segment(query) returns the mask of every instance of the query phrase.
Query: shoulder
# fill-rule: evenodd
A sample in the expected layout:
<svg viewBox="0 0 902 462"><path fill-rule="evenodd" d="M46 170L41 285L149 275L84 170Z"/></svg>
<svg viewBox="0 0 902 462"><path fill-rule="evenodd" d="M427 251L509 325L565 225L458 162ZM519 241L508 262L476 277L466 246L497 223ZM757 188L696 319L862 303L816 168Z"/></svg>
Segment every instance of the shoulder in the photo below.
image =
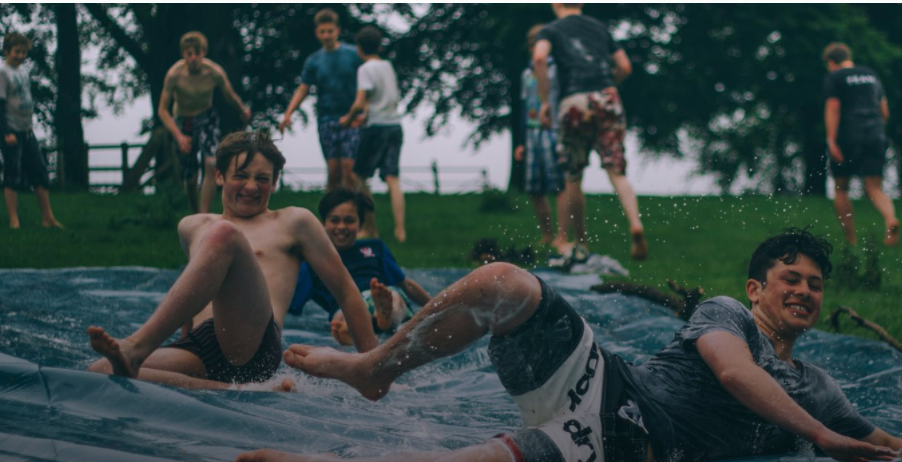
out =
<svg viewBox="0 0 902 462"><path fill-rule="evenodd" d="M740 302L732 297L726 296L718 296L707 300L700 304L693 313L692 318L703 317L726 320L731 319L749 322L754 322L751 311Z"/></svg>
<svg viewBox="0 0 902 462"><path fill-rule="evenodd" d="M184 73L186 68L184 59L180 59L175 63L171 66L167 72L166 77L167 79L179 76L179 75Z"/></svg>
<svg viewBox="0 0 902 462"><path fill-rule="evenodd" d="M221 78L225 76L225 72L223 68L219 65L213 61L205 58L203 61L203 64L207 71L208 71L214 75L214 77Z"/></svg>
<svg viewBox="0 0 902 462"><path fill-rule="evenodd" d="M285 222L286 224L303 225L307 225L314 224L320 227L318 218L307 208L291 206L276 210L278 220Z"/></svg>
<svg viewBox="0 0 902 462"><path fill-rule="evenodd" d="M195 214L184 217L178 224L178 232L181 237L186 237L194 235L199 230L221 219L221 216L213 214Z"/></svg>

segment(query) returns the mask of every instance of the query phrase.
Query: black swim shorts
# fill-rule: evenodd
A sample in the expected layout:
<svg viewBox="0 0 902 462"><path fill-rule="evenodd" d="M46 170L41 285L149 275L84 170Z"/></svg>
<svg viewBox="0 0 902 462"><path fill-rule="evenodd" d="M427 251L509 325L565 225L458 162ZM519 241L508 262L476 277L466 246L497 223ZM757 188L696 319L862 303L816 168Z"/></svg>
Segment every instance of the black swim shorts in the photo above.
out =
<svg viewBox="0 0 902 462"><path fill-rule="evenodd" d="M204 158L215 156L215 152L220 140L219 118L212 108L196 116L178 116L174 119L181 132L192 138L191 152L186 154L177 149L181 156L183 172L183 177L187 180L193 179L204 164Z"/></svg>
<svg viewBox="0 0 902 462"><path fill-rule="evenodd" d="M258 349L253 357L245 364L241 366L235 366L224 356L220 348L216 335L213 317L199 325L186 336L164 347L181 349L189 352L200 358L205 368L208 379L221 382L232 383L245 383L265 381L272 377L281 364L282 352L281 332L275 321L271 319Z"/></svg>
<svg viewBox="0 0 902 462"><path fill-rule="evenodd" d="M29 130L25 132L13 132L17 139L16 145L12 146L7 145L4 140L0 139L0 152L3 158L3 186L20 192L27 192L30 187L42 187L47 188L50 184L46 157L41 151L33 131Z"/></svg>
<svg viewBox="0 0 902 462"><path fill-rule="evenodd" d="M830 159L830 168L834 177L847 178L854 176L865 177L883 177L886 160L887 145L885 136L881 135L870 138L866 141L852 142L840 141L838 144L845 161L841 165Z"/></svg>

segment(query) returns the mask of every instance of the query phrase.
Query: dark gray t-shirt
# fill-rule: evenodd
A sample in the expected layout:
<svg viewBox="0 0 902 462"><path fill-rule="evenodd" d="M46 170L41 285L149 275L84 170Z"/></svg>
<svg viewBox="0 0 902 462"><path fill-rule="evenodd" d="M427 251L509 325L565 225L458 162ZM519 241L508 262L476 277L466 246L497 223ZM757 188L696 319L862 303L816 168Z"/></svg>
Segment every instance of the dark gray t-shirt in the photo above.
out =
<svg viewBox="0 0 902 462"><path fill-rule="evenodd" d="M744 456L792 452L808 445L798 437L766 421L746 408L723 388L695 348L695 341L707 333L718 331L730 333L747 343L755 362L775 379L796 403L833 431L857 439L867 437L876 427L859 415L830 376L815 366L794 358L797 368L777 358L772 341L758 330L750 311L737 300L727 297L715 297L699 306L687 324L675 336L674 340L644 364L635 366L618 359L618 367L627 383L628 393L637 401L658 460L670 459L684 462L717 460Z"/></svg>
<svg viewBox="0 0 902 462"><path fill-rule="evenodd" d="M875 72L867 67L856 66L849 68L842 68L827 75L824 80L824 92L825 98L838 98L840 102L840 119L837 137L838 142L860 143L885 136L885 124L882 114L881 101L884 97L884 89Z"/></svg>
<svg viewBox="0 0 902 462"><path fill-rule="evenodd" d="M615 85L612 72L611 56L622 47L613 39L604 23L588 16L580 15L572 15L557 20L544 27L537 36L538 40L548 40L551 45L551 54L558 66L560 84L561 98L580 93L598 91Z"/></svg>
<svg viewBox="0 0 902 462"><path fill-rule="evenodd" d="M13 68L4 62L0 62L0 99L6 100L6 120L9 131L24 132L32 129L33 123L34 106L31 94L29 72L25 65Z"/></svg>

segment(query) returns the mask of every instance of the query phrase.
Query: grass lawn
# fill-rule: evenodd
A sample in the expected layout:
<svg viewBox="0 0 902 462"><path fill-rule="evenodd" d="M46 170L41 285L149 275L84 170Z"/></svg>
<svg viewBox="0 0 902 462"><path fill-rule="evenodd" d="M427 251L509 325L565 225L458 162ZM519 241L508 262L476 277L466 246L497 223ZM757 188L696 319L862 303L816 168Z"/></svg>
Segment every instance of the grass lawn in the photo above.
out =
<svg viewBox="0 0 902 462"><path fill-rule="evenodd" d="M842 237L829 200L821 198L793 198L754 196L730 197L642 197L639 201L650 244L650 259L640 263L629 259L628 228L615 195L595 195L587 198L591 251L612 255L631 271L630 281L664 287L666 279L674 279L685 286L702 286L708 295L726 294L745 301L744 290L749 256L759 241L787 227L813 225L813 232L825 235L837 248L832 260L836 266L842 259ZM58 218L68 227L64 230L47 230L40 228L40 219L33 196L20 197L21 230L9 231L5 215L0 219L0 268L46 268L92 266L139 266L178 268L186 263L176 235L176 222L190 211L180 194L115 196L80 193L54 193L51 199ZM481 238L496 238L503 248L534 243L540 238L530 205L525 196L509 196L509 205L498 207L496 212L479 212L484 199L481 195L440 196L413 194L407 196L408 243L399 244L391 237L392 223L388 195L377 195L378 225L400 264L405 267L475 267L467 258L474 243ZM851 306L865 317L885 327L896 339L902 339L902 317L896 311L902 309L902 248L885 249L880 242L884 223L868 201L856 200L856 222L862 243L855 253L864 262L864 249L875 241L882 284L878 290L868 290L861 284L842 289L836 281L827 282L823 317L840 304ZM271 209L292 205L315 209L320 196L314 193L280 192L271 197ZM853 328L847 319L845 331L869 338L877 338L868 332Z"/></svg>

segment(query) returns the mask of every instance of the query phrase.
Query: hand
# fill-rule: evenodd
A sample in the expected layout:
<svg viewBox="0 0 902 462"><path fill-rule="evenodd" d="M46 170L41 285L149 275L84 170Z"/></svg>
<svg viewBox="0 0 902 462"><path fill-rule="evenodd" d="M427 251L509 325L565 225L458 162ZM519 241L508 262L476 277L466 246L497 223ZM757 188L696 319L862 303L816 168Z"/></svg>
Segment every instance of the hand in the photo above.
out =
<svg viewBox="0 0 902 462"><path fill-rule="evenodd" d="M520 145L515 148L514 153L514 159L517 161L523 161L524 159L524 153L525 149L523 145Z"/></svg>
<svg viewBox="0 0 902 462"><path fill-rule="evenodd" d="M350 124L351 128L356 128L360 127L365 123L366 119L366 118L365 114L361 113L356 117L354 119Z"/></svg>
<svg viewBox="0 0 902 462"><path fill-rule="evenodd" d="M251 112L249 108L245 107L242 111L240 116L241 120L244 124L248 124L250 122L251 116Z"/></svg>
<svg viewBox="0 0 902 462"><path fill-rule="evenodd" d="M540 108L539 115L540 122L543 127L548 128L552 127L551 113L551 109L549 103L542 103Z"/></svg>
<svg viewBox="0 0 902 462"><path fill-rule="evenodd" d="M829 430L824 433L815 439L814 443L824 451L827 455L836 460L847 462L865 462L873 460L890 461L894 460L899 454L890 448L875 446L869 443L857 440L841 435Z"/></svg>
<svg viewBox="0 0 902 462"><path fill-rule="evenodd" d="M184 154L191 154L192 138L184 135L177 135L176 140L180 150Z"/></svg>
<svg viewBox="0 0 902 462"><path fill-rule="evenodd" d="M291 118L290 114L286 114L283 118L283 119L280 123L278 129L280 133L280 134L284 134L285 129L291 125Z"/></svg>
<svg viewBox="0 0 902 462"><path fill-rule="evenodd" d="M834 142L828 140L828 149L830 157L837 163L842 164L844 161L844 157L838 145Z"/></svg>
<svg viewBox="0 0 902 462"><path fill-rule="evenodd" d="M339 119L339 123L341 127L345 127L345 128L349 127L351 123L351 119L348 115L344 115Z"/></svg>
<svg viewBox="0 0 902 462"><path fill-rule="evenodd" d="M9 133L4 137L5 143L9 146L16 146L17 144L17 138L15 134L11 133Z"/></svg>
<svg viewBox="0 0 902 462"><path fill-rule="evenodd" d="M336 461L339 460L330 454L324 455L307 455L291 454L268 449L264 449L251 452L241 453L235 460L235 462L311 462Z"/></svg>

